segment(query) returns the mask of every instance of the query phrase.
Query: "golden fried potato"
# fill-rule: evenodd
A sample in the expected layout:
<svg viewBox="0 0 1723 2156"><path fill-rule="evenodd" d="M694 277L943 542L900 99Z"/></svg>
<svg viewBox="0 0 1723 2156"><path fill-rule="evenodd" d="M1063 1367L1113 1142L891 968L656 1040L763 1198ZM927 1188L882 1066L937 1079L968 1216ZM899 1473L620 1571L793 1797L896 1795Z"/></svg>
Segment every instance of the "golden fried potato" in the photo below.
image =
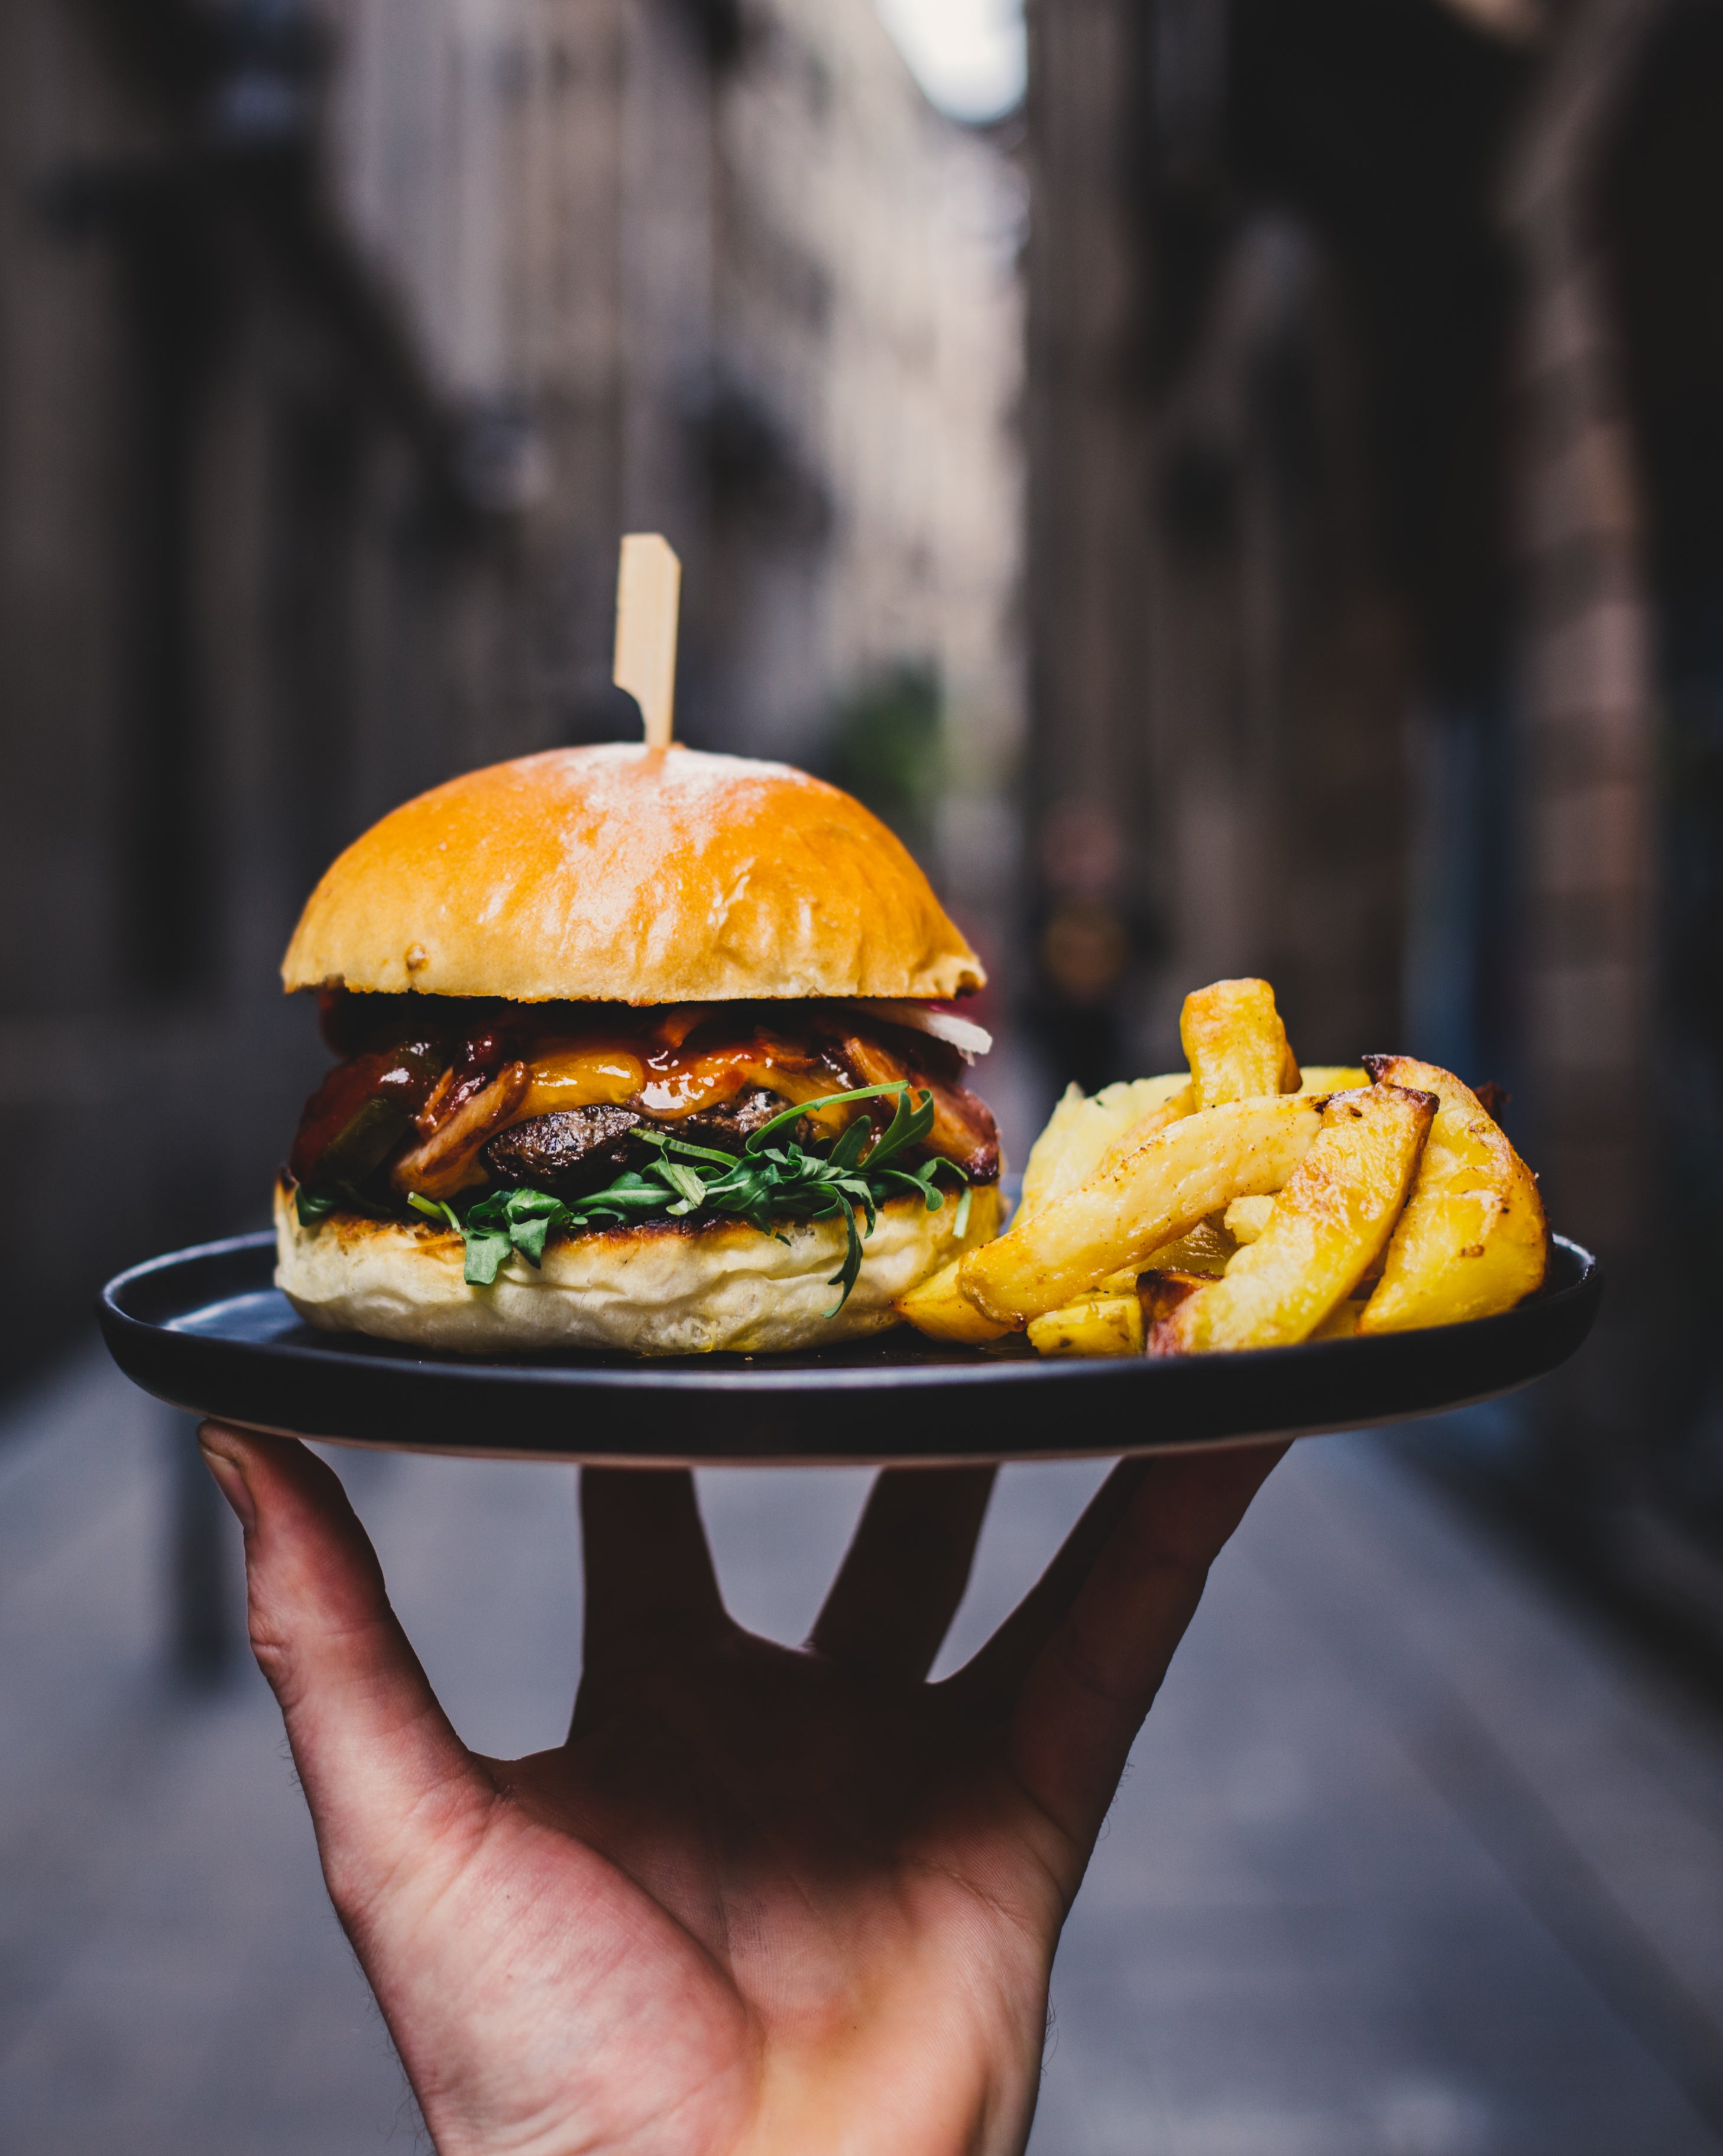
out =
<svg viewBox="0 0 1723 2156"><path fill-rule="evenodd" d="M1048 1120L1032 1145L1023 1173L1018 1218L1040 1201L1056 1168L1092 1101L1073 1081L1056 1104Z"/></svg>
<svg viewBox="0 0 1723 2156"><path fill-rule="evenodd" d="M1355 1296L1340 1304L1308 1337L1312 1342L1355 1337L1365 1304Z"/></svg>
<svg viewBox="0 0 1723 2156"><path fill-rule="evenodd" d="M1074 1084L1069 1087L1031 1149L1024 1174L1019 1219L1042 1209L1091 1178L1111 1147L1147 1117L1158 1115L1169 1121L1190 1111L1190 1079L1185 1072L1111 1085L1093 1096L1084 1096Z"/></svg>
<svg viewBox="0 0 1723 2156"><path fill-rule="evenodd" d="M1266 981L1248 978L1216 982L1186 997L1181 1014L1180 1036L1190 1065L1196 1110L1233 1101L1298 1091L1302 1079L1275 1004L1273 988Z"/></svg>
<svg viewBox="0 0 1723 2156"><path fill-rule="evenodd" d="M1116 1159L1175 1122L1182 1119L1194 1111L1194 1094L1188 1080L1183 1086L1128 1127L1107 1149L1097 1163L1078 1179L1086 1183L1104 1171ZM1066 1180L1061 1194L1079 1186L1078 1183Z"/></svg>
<svg viewBox="0 0 1723 2156"><path fill-rule="evenodd" d="M1068 1087L1031 1151L1016 1219L1021 1220L1088 1178L1122 1133L1145 1122L1153 1127L1189 1111L1190 1082L1186 1073L1111 1085L1094 1096L1085 1096L1074 1084ZM898 1314L928 1337L979 1346L996 1339L1010 1328L990 1322L957 1290L958 1259L893 1304ZM1100 1287L1134 1300L1136 1272L1134 1266Z"/></svg>
<svg viewBox="0 0 1723 2156"><path fill-rule="evenodd" d="M1099 1294L1084 1297L1061 1309L1031 1320L1026 1328L1030 1344L1042 1355L1119 1356L1142 1354L1145 1326L1136 1292L1127 1295Z"/></svg>
<svg viewBox="0 0 1723 2156"><path fill-rule="evenodd" d="M1271 1197L1252 1197L1237 1200L1227 1209L1224 1221L1227 1236L1236 1248L1257 1241L1268 1225L1275 1200ZM1360 1287L1372 1286L1382 1274L1380 1258L1365 1273Z"/></svg>
<svg viewBox="0 0 1723 2156"><path fill-rule="evenodd" d="M1303 1065L1301 1083L1297 1090L1307 1095L1327 1096L1339 1091L1356 1090L1369 1085L1369 1073L1360 1066L1321 1066Z"/></svg>
<svg viewBox="0 0 1723 2156"><path fill-rule="evenodd" d="M1242 1246L1255 1242L1265 1229L1272 1214L1275 1201L1273 1195L1253 1195L1236 1199L1227 1209L1224 1216L1225 1228L1236 1244Z"/></svg>
<svg viewBox="0 0 1723 2156"><path fill-rule="evenodd" d="M1191 1296L1151 1329L1150 1353L1172 1353L1288 1344L1307 1338L1347 1296L1390 1238L1412 1185L1438 1103L1433 1094L1376 1084L1366 1090L1336 1096L1323 1108L1320 1132L1280 1191L1264 1231L1232 1259L1225 1277Z"/></svg>
<svg viewBox="0 0 1723 2156"><path fill-rule="evenodd" d="M893 1308L918 1331L933 1338L980 1346L1000 1338L1011 1328L989 1322L959 1290L959 1256L893 1303Z"/></svg>
<svg viewBox="0 0 1723 2156"><path fill-rule="evenodd" d="M1381 1279L1360 1317L1360 1334L1454 1323L1510 1309L1542 1285L1547 1260L1548 1229L1535 1178L1474 1092L1447 1070L1407 1057L1371 1058L1377 1082L1417 1088L1438 1096L1440 1103L1410 1199L1386 1250Z"/></svg>
<svg viewBox="0 0 1723 2156"><path fill-rule="evenodd" d="M1292 1094L1228 1103L1183 1117L1113 1159L1093 1179L1014 1224L1006 1235L967 1255L959 1280L964 1294L990 1320L1015 1327L1071 1301L1122 1267L1135 1265L1241 1195L1280 1189L1318 1136L1323 1111L1314 1101Z"/></svg>

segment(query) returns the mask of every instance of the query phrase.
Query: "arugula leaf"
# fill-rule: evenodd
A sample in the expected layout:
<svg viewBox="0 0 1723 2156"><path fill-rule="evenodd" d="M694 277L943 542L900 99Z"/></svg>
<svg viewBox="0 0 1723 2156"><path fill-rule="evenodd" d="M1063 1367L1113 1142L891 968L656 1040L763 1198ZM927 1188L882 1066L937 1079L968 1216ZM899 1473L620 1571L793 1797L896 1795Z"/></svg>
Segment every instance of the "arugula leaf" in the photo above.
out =
<svg viewBox="0 0 1723 2156"><path fill-rule="evenodd" d="M825 1096L792 1106L756 1129L745 1141L744 1152L752 1154L761 1150L768 1137L782 1127L794 1123L805 1114L847 1102L883 1096L891 1093L905 1094L909 1089L908 1080L897 1080Z"/></svg>
<svg viewBox="0 0 1723 2156"><path fill-rule="evenodd" d="M865 1240L876 1231L878 1204L894 1194L919 1194L929 1212L939 1210L945 1195L934 1179L944 1169L963 1185L956 1217L959 1235L966 1228L970 1198L968 1178L956 1163L935 1157L911 1169L903 1156L926 1138L935 1118L932 1094L900 1079L795 1105L750 1133L740 1154L693 1144L666 1132L641 1128L636 1135L656 1153L643 1169L625 1170L603 1188L569 1202L529 1188L490 1191L458 1207L414 1194L409 1201L415 1211L453 1228L465 1242L465 1279L474 1286L491 1286L512 1253L539 1268L550 1238L658 1219L686 1219L696 1214L739 1219L782 1241L779 1222L842 1218L846 1234L845 1260L829 1283L842 1291L827 1318L838 1315L860 1276ZM825 1154L810 1152L793 1138L769 1142L811 1111L895 1095L892 1121L881 1134L865 1115L853 1119ZM300 1190L301 1219L307 1224L357 1201L350 1192L309 1194Z"/></svg>
<svg viewBox="0 0 1723 2156"><path fill-rule="evenodd" d="M491 1232L467 1236L464 1277L468 1285L477 1286L493 1286L500 1268L510 1255L512 1242L507 1232Z"/></svg>
<svg viewBox="0 0 1723 2156"><path fill-rule="evenodd" d="M694 1145L670 1133L648 1127L640 1127L633 1135L641 1141L681 1154L686 1158L728 1167L734 1163L736 1156L710 1148Z"/></svg>
<svg viewBox="0 0 1723 2156"><path fill-rule="evenodd" d="M510 1223L509 1233L512 1244L536 1270L541 1265L553 1216L540 1214Z"/></svg>
<svg viewBox="0 0 1723 2156"><path fill-rule="evenodd" d="M822 1315L826 1321L835 1318L841 1310L858 1277L863 1255L861 1238L856 1228L853 1208L845 1204L843 1209L847 1242L846 1258L840 1271L828 1281L827 1285L842 1286L837 1303ZM870 1214L870 1234L872 1230L872 1217Z"/></svg>
<svg viewBox="0 0 1723 2156"><path fill-rule="evenodd" d="M698 1209L706 1199L707 1185L691 1167L672 1162L666 1158L660 1163L660 1171L664 1179L679 1195L680 1202L667 1209L672 1215L683 1215Z"/></svg>
<svg viewBox="0 0 1723 2156"><path fill-rule="evenodd" d="M931 1092L925 1092L920 1109L911 1109L912 1094L907 1090L900 1094L893 1120L867 1158L869 1173L878 1173L893 1156L921 1142L931 1131L936 1116Z"/></svg>
<svg viewBox="0 0 1723 2156"><path fill-rule="evenodd" d="M442 1220L458 1233L462 1232L462 1223L451 1208L441 1201L431 1199L417 1192L409 1194L408 1203L415 1210L428 1218Z"/></svg>

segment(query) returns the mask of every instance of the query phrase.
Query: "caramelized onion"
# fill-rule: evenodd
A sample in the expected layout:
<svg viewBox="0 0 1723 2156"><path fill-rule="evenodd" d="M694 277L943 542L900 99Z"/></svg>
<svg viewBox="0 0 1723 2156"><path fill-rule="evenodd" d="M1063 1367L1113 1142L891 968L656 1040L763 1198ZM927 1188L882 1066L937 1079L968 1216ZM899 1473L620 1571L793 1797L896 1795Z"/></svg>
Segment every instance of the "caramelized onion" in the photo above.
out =
<svg viewBox="0 0 1723 2156"><path fill-rule="evenodd" d="M907 1077L916 1090L932 1093L935 1119L926 1142L927 1149L957 1163L972 1180L985 1183L998 1178L1000 1154L997 1131L991 1113L975 1095L908 1066L877 1042L853 1034L843 1040L843 1055L866 1085L881 1084Z"/></svg>
<svg viewBox="0 0 1723 2156"><path fill-rule="evenodd" d="M430 1136L401 1157L391 1171L391 1182L403 1195L414 1192L431 1199L445 1199L462 1188L483 1183L488 1179L476 1157L487 1140L512 1121L528 1091L531 1076L524 1062L512 1062L445 1118Z"/></svg>

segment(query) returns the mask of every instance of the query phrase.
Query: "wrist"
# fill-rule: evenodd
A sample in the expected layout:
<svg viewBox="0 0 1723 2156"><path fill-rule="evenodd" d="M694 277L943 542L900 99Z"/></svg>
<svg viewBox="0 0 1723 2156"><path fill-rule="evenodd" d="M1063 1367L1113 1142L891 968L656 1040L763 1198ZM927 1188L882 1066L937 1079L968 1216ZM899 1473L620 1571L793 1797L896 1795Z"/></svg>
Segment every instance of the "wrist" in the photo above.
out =
<svg viewBox="0 0 1723 2156"><path fill-rule="evenodd" d="M1019 2156L1027 2140L1039 2085L1041 2043L1006 2065L974 2049L946 2016L935 2011L910 2046L856 2030L850 2041L793 2052L777 2046L764 2070L759 2106L744 2134L723 2156Z"/></svg>

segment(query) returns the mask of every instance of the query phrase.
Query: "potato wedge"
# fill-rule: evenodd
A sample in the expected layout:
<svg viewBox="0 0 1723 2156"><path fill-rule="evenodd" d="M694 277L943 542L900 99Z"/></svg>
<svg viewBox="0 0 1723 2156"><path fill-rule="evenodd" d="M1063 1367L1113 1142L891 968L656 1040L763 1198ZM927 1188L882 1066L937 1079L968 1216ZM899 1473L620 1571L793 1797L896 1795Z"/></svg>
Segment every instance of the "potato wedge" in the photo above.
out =
<svg viewBox="0 0 1723 2156"><path fill-rule="evenodd" d="M1011 1328L989 1322L960 1291L958 1282L961 1256L952 1260L892 1305L897 1312L927 1337L972 1345L982 1345L1003 1337Z"/></svg>
<svg viewBox="0 0 1723 2156"><path fill-rule="evenodd" d="M1302 1080L1297 1090L1307 1095L1327 1096L1339 1091L1357 1090L1370 1084L1369 1073L1360 1066L1320 1066L1306 1065L1302 1067Z"/></svg>
<svg viewBox="0 0 1723 2156"><path fill-rule="evenodd" d="M1090 1178L1111 1147L1150 1115L1163 1114L1165 1121L1190 1111L1190 1079L1186 1072L1111 1085L1093 1096L1084 1096L1074 1084L1069 1087L1031 1149L1024 1173L1019 1220L1041 1209ZM1169 1103L1182 1103L1169 1113Z"/></svg>
<svg viewBox="0 0 1723 2156"><path fill-rule="evenodd" d="M1056 1104L1048 1120L1032 1144L1023 1172L1018 1214L1019 1219L1041 1199L1057 1164L1091 1103L1091 1096L1086 1096L1073 1081Z"/></svg>
<svg viewBox="0 0 1723 2156"><path fill-rule="evenodd" d="M991 1321L1013 1326L1068 1303L1114 1271L1134 1264L1190 1230L1237 1196L1281 1189L1318 1136L1324 1112L1315 1101L1292 1094L1228 1103L1183 1117L1114 1158L1091 1180L1015 1224L1005 1236L967 1255L959 1274L963 1293Z"/></svg>
<svg viewBox="0 0 1723 2156"><path fill-rule="evenodd" d="M1273 1197L1249 1197L1233 1201L1224 1214L1224 1228L1230 1240L1239 1248L1258 1240L1271 1219L1275 1201ZM1367 1269L1355 1293L1361 1296L1381 1277L1381 1259Z"/></svg>
<svg viewBox="0 0 1723 2156"><path fill-rule="evenodd" d="M1435 1095L1376 1084L1368 1089L1334 1096L1323 1109L1321 1131L1281 1190L1263 1233L1234 1257L1224 1278L1192 1296L1150 1331L1150 1353L1172 1353L1288 1344L1307 1339L1344 1301L1388 1241L1409 1193L1438 1103Z"/></svg>
<svg viewBox="0 0 1723 2156"><path fill-rule="evenodd" d="M1105 1170L1111 1163L1166 1127L1193 1112L1195 1091L1188 1082L1134 1122L1111 1143L1101 1158L1079 1180L1085 1183ZM1065 1189L1079 1187L1077 1182L1066 1182Z"/></svg>
<svg viewBox="0 0 1723 2156"><path fill-rule="evenodd" d="M1371 1069L1380 1082L1417 1088L1438 1096L1440 1103L1410 1199L1386 1250L1382 1276L1360 1321L1360 1335L1458 1322L1510 1309L1542 1285L1547 1260L1548 1230L1535 1180L1474 1093L1448 1071L1408 1057L1371 1058Z"/></svg>
<svg viewBox="0 0 1723 2156"><path fill-rule="evenodd" d="M1042 1355L1119 1356L1142 1354L1144 1340L1144 1325L1140 1303L1134 1291L1129 1295L1093 1295L1031 1321L1026 1329L1030 1344Z"/></svg>
<svg viewBox="0 0 1723 2156"><path fill-rule="evenodd" d="M1180 1036L1187 1056L1194 1091L1193 1109L1203 1109L1237 1101L1298 1091L1302 1081L1268 983L1258 978L1218 981L1187 996L1181 1012Z"/></svg>
<svg viewBox="0 0 1723 2156"><path fill-rule="evenodd" d="M1236 1199L1227 1208L1224 1218L1225 1227L1237 1245L1242 1246L1255 1242L1265 1229L1272 1214L1275 1201L1273 1195L1253 1195Z"/></svg>
<svg viewBox="0 0 1723 2156"><path fill-rule="evenodd" d="M1339 1304L1308 1337L1314 1341L1355 1337L1364 1304L1355 1296Z"/></svg>

